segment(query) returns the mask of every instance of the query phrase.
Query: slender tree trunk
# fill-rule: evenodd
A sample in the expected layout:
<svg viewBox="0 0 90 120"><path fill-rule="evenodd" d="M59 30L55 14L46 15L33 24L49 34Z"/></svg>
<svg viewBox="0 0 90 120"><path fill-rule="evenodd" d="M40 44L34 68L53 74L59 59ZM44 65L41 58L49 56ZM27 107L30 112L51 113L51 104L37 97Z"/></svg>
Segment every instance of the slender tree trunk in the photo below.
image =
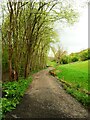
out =
<svg viewBox="0 0 90 120"><path fill-rule="evenodd" d="M13 11L12 7L11 2L9 2L10 8L10 17L9 21L10 19L9 23L10 22L8 34L8 40L9 46L8 44L9 50L9 52L8 50L9 54L9 80L12 81L12 49L13 51L12 46L12 23Z"/></svg>
<svg viewBox="0 0 90 120"><path fill-rule="evenodd" d="M28 76L28 74L29 70L28 72L29 68L28 56L28 52L27 55L25 66L24 77L27 78Z"/></svg>
<svg viewBox="0 0 90 120"><path fill-rule="evenodd" d="M12 52L11 39L11 30L8 34L9 44L9 52L8 50L9 54L9 80L12 81Z"/></svg>

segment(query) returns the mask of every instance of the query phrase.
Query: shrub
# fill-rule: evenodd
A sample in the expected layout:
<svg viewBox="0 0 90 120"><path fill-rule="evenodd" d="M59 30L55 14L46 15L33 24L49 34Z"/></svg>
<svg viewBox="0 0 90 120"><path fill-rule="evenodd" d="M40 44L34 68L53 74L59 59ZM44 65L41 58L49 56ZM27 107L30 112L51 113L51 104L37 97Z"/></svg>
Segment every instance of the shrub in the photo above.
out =
<svg viewBox="0 0 90 120"><path fill-rule="evenodd" d="M79 61L79 59L78 55L72 55L74 56L70 56L70 62L74 62Z"/></svg>
<svg viewBox="0 0 90 120"><path fill-rule="evenodd" d="M66 56L64 56L61 58L61 62L59 63L64 64L68 64L69 62L68 56L64 55Z"/></svg>
<svg viewBox="0 0 90 120"><path fill-rule="evenodd" d="M72 58L72 62L74 62L78 61L78 57L77 56L73 56Z"/></svg>
<svg viewBox="0 0 90 120"><path fill-rule="evenodd" d="M88 50L84 51L83 50L80 54L80 60L83 61L88 60Z"/></svg>

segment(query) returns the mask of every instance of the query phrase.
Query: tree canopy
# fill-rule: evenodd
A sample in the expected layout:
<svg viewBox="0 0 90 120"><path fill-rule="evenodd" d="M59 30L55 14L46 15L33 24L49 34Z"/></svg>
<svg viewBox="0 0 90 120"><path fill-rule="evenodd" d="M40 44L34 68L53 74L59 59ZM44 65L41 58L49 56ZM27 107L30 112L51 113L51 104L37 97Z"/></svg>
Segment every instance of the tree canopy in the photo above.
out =
<svg viewBox="0 0 90 120"><path fill-rule="evenodd" d="M3 15L2 24L2 56L3 68L3 72L8 71L9 73L9 80L12 81L13 79L17 81L19 76L24 76L26 79L30 73L30 71L36 70L40 69L45 68L47 59L48 51L50 48L51 43L52 43L56 41L56 33L54 29L54 23L57 21L62 21L65 23L67 23L72 24L76 22L78 17L78 13L73 7L68 0L63 1L61 0L31 0L23 1L21 0L17 2L18 1L12 0L8 0L4 8L6 9L2 9L2 17Z"/></svg>

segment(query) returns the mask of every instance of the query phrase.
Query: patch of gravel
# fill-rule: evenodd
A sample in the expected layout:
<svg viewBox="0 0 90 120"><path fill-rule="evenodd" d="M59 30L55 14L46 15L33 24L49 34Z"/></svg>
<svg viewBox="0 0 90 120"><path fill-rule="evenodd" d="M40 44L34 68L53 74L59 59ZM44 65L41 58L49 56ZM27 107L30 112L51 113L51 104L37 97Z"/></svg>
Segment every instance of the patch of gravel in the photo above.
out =
<svg viewBox="0 0 90 120"><path fill-rule="evenodd" d="M74 98L68 94L66 92L62 87L60 82L58 82L56 78L55 78L49 74L49 70L53 69L54 68L49 68L44 70L43 70L33 75L33 81L29 88L28 89L21 102L16 108L16 109L9 113L7 113L6 118L78 118L87 118L88 120L88 110L87 110Z"/></svg>

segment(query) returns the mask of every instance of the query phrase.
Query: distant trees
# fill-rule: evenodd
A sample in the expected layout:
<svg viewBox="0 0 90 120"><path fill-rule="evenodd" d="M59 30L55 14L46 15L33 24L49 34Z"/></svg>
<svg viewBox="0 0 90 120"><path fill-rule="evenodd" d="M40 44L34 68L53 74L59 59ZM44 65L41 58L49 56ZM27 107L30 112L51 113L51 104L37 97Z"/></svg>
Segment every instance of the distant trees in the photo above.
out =
<svg viewBox="0 0 90 120"><path fill-rule="evenodd" d="M59 58L58 62L59 60L59 64L66 64L74 62L81 61L90 60L90 48L86 49L76 53L72 53L68 55L66 54L62 55L64 56L60 55L60 53L59 51L59 54L56 55L59 55L61 56L57 58ZM57 63L56 57L55 55L54 58ZM62 53L63 53L63 52L62 51Z"/></svg>
<svg viewBox="0 0 90 120"><path fill-rule="evenodd" d="M52 51L54 55L55 61L60 64L61 63L65 62L66 61L65 58L67 52L62 49L60 45L58 45L56 50L55 48L51 46Z"/></svg>
<svg viewBox="0 0 90 120"><path fill-rule="evenodd" d="M75 62L80 60L79 54L77 53L71 53L69 56L69 62Z"/></svg>
<svg viewBox="0 0 90 120"><path fill-rule="evenodd" d="M70 54L69 57L70 55L71 62L79 61L83 61L88 60L90 59L90 48L84 50L82 50L79 52Z"/></svg>
<svg viewBox="0 0 90 120"><path fill-rule="evenodd" d="M80 52L80 60L83 61L90 59L90 54L89 56L90 52L89 54L90 49L86 49L88 50L84 50Z"/></svg>
<svg viewBox="0 0 90 120"><path fill-rule="evenodd" d="M63 64L68 64L69 62L69 56L68 55L64 55L62 58L60 63Z"/></svg>
<svg viewBox="0 0 90 120"><path fill-rule="evenodd" d="M36 70L40 69L45 68L47 59L48 51L50 48L50 43L55 42L55 32L53 26L54 22L61 20L68 23L73 24L77 19L78 13L74 11L74 9L67 2L63 2L59 0L47 0L49 1L43 0L30 0L29 2L21 1L17 1L19 2L8 0L6 7L5 7L8 12L4 14L4 18L2 22L2 50L3 72L9 72L9 79L10 81L14 80L18 80L19 76L22 76L26 78L30 73L30 71Z"/></svg>

